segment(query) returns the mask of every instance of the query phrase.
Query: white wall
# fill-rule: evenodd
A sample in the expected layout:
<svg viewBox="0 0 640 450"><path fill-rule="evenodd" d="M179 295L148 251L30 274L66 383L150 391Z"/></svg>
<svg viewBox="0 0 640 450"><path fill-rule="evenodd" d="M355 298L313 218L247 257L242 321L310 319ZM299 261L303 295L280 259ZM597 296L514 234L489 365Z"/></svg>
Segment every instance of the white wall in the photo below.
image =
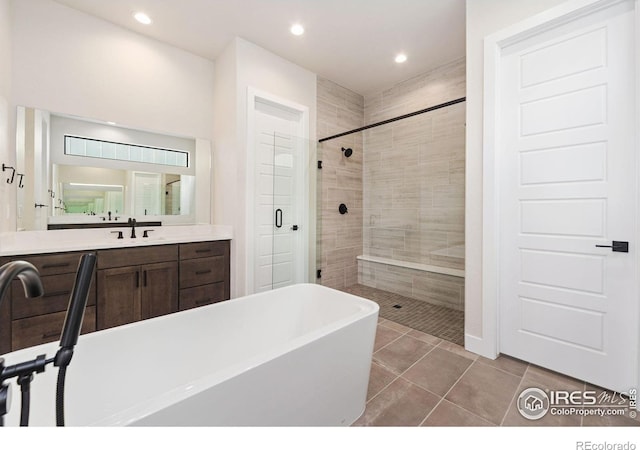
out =
<svg viewBox="0 0 640 450"><path fill-rule="evenodd" d="M9 116L10 118L11 72L11 0L0 0L0 163L15 167L15 152L11 146ZM0 172L0 232L15 229L15 207L16 185L7 185L5 176L9 172Z"/></svg>
<svg viewBox="0 0 640 450"><path fill-rule="evenodd" d="M231 298L236 297L237 250L236 243L238 219L235 205L244 192L238 181L238 159L237 114L236 91L237 78L236 49L236 42L234 39L216 59L214 90L214 112L216 119L214 123L213 162L213 223L223 225L229 225L234 227L234 238L231 242Z"/></svg>
<svg viewBox="0 0 640 450"><path fill-rule="evenodd" d="M482 263L482 178L483 76L484 64L483 39L487 36L531 16L564 2L564 0L467 0L466 5L467 24L466 29L467 84L466 121L466 218L465 230L466 254L465 322L466 346L474 350L471 346L482 340L483 334Z"/></svg>
<svg viewBox="0 0 640 450"><path fill-rule="evenodd" d="M0 86L4 89L4 61L9 62L12 83L9 90L9 131L15 130L16 107L20 105L34 107L58 113L114 122L125 126L142 130L198 138L196 152L202 161L209 161L211 149L208 143L213 137L213 89L215 66L213 62L182 50L138 34L49 0L0 0L0 9L3 13L0 24L0 55L1 59ZM15 192L2 196L2 229L6 231L15 230ZM14 138L10 132L9 146L3 151L11 156L5 160L12 161L15 145ZM5 27L4 10L7 3L12 5L13 15ZM209 222L210 218L210 203L207 196L206 217L198 213L197 220ZM11 58L6 57L5 42L11 42ZM13 26L11 35L5 40L9 25ZM0 117L3 112L0 93ZM208 173L199 169L198 176Z"/></svg>
<svg viewBox="0 0 640 450"><path fill-rule="evenodd" d="M205 59L48 0L14 0L13 61L13 104L31 106L55 112L108 121L139 129L212 139L214 62Z"/></svg>
<svg viewBox="0 0 640 450"><path fill-rule="evenodd" d="M215 153L216 159L214 195L227 197L216 208L215 217L221 217L223 222L234 226L234 237L235 261L232 261L232 297L245 294L247 254L246 236L247 230L246 199L247 171L247 92L249 87L309 108L309 135L311 140L315 140L316 108L316 75L243 39L235 38L229 45L218 60L216 74L220 79L216 84L215 95L216 115L224 124L216 123ZM229 93L232 85L234 96ZM219 172L224 172L224 176L218 177ZM225 114L225 118L221 119L219 114Z"/></svg>

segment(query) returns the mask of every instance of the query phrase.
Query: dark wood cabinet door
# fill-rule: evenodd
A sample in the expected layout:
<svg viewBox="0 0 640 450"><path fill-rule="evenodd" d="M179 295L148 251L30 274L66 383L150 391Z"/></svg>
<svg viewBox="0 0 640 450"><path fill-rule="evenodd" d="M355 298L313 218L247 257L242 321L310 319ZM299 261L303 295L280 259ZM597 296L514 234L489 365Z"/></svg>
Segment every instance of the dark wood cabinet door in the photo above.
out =
<svg viewBox="0 0 640 450"><path fill-rule="evenodd" d="M225 279L226 266L224 256L214 256L216 257L201 258L181 261L180 272L180 283L181 289L224 281Z"/></svg>
<svg viewBox="0 0 640 450"><path fill-rule="evenodd" d="M69 273L75 273L77 270L81 256L84 252L67 252L63 253L40 255L35 255L15 256L10 258L14 260L26 260L36 267L41 277Z"/></svg>
<svg viewBox="0 0 640 450"><path fill-rule="evenodd" d="M141 267L142 286L141 315L141 319L146 319L172 313L178 311L178 262L166 262L164 263L148 264Z"/></svg>
<svg viewBox="0 0 640 450"><path fill-rule="evenodd" d="M179 310L184 310L216 303L221 301L228 300L228 296L226 295L225 282L214 283L180 290L179 297Z"/></svg>
<svg viewBox="0 0 640 450"><path fill-rule="evenodd" d="M12 351L28 347L59 340L61 335L66 315L66 311L63 311L54 313L41 315L13 321L12 334ZM91 306L86 308L81 330L81 334L92 332L96 330L96 306Z"/></svg>
<svg viewBox="0 0 640 450"><path fill-rule="evenodd" d="M98 330L109 328L137 321L140 317L140 297L141 275L139 266L110 269L98 270L98 290L97 325Z"/></svg>
<svg viewBox="0 0 640 450"><path fill-rule="evenodd" d="M21 282L17 280L12 281L12 319L19 319L57 312L66 311L74 285L76 273L69 273L47 276L41 276L41 280L44 288L44 295L36 298L26 298ZM95 306L96 294L95 288L96 286L94 274L88 295L87 306Z"/></svg>

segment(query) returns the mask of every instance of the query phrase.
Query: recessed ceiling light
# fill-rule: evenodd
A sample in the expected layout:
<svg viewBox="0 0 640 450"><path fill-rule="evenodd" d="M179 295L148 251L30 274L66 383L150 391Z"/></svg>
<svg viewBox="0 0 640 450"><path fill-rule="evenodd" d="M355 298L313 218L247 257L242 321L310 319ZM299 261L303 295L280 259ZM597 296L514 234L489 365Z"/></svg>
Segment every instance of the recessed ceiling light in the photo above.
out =
<svg viewBox="0 0 640 450"><path fill-rule="evenodd" d="M297 36L299 36L303 34L305 30L304 31L304 27L300 24L294 24L290 29L291 33Z"/></svg>
<svg viewBox="0 0 640 450"><path fill-rule="evenodd" d="M402 53L399 53L395 58L395 62L398 63L403 63L407 61L407 57L406 54Z"/></svg>
<svg viewBox="0 0 640 450"><path fill-rule="evenodd" d="M151 19L148 15L143 12L138 12L134 14L134 18L139 22L145 25L148 25L152 23Z"/></svg>

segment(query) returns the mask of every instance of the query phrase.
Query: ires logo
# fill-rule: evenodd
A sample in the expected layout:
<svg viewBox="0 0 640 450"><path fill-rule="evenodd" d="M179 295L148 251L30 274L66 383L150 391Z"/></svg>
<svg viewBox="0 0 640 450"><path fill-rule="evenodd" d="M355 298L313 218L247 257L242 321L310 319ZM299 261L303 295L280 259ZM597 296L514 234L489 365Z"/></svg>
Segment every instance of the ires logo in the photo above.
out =
<svg viewBox="0 0 640 450"><path fill-rule="evenodd" d="M552 406L594 406L598 404L598 395L596 391L549 391L548 394L550 402Z"/></svg>
<svg viewBox="0 0 640 450"><path fill-rule="evenodd" d="M629 405L636 404L635 389L630 390L629 394L621 394L611 391L581 390L570 391L566 390L551 390L532 387L524 390L517 398L517 407L521 415L528 420L537 420L542 418L548 413L552 415L609 416L627 415L633 419L636 415L636 411Z"/></svg>

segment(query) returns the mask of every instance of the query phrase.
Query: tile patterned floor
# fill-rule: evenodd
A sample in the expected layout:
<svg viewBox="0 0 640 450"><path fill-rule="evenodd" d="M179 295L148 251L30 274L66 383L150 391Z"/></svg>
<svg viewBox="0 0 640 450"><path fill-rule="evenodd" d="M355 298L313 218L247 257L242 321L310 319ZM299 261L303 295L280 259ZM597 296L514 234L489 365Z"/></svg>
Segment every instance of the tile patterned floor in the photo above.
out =
<svg viewBox="0 0 640 450"><path fill-rule="evenodd" d="M464 345L464 312L414 299L362 285L357 284L344 289L344 291L375 301L380 307L380 316L403 325L460 345ZM395 308L394 305L401 305L401 308Z"/></svg>
<svg viewBox="0 0 640 450"><path fill-rule="evenodd" d="M518 394L528 387L575 390L594 389L588 384L506 356L501 356L495 360L490 360L468 352L458 345L387 319L379 318L365 412L354 425L359 426L640 426L640 420L627 417L569 416L554 416L549 414L537 421L526 420L518 413L515 402Z"/></svg>

